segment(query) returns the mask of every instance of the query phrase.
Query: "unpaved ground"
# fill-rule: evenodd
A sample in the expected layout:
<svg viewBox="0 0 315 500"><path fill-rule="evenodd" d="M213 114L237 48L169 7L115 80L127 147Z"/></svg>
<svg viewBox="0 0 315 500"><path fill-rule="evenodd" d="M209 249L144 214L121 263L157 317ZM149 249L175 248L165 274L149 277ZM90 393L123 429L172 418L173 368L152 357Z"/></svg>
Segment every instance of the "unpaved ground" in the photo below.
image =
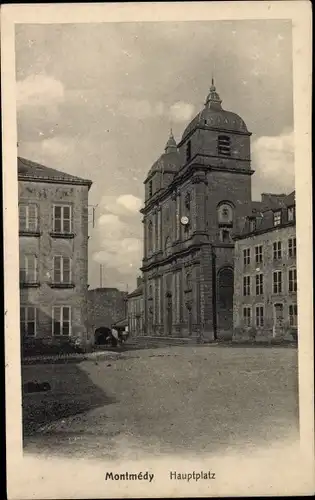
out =
<svg viewBox="0 0 315 500"><path fill-rule="evenodd" d="M297 438L298 417L297 366L297 350L289 348L223 348L211 346L207 347L174 347L163 349L134 352L120 360L90 361L66 365L40 365L23 367L23 380L49 381L53 389L50 393L24 396L24 407L27 417L38 428L34 434L29 431L35 426L29 425L25 437L25 452L69 456L123 459L143 458L147 456L179 453L183 455L224 452L244 448L249 452L261 446L267 447L272 443Z"/></svg>

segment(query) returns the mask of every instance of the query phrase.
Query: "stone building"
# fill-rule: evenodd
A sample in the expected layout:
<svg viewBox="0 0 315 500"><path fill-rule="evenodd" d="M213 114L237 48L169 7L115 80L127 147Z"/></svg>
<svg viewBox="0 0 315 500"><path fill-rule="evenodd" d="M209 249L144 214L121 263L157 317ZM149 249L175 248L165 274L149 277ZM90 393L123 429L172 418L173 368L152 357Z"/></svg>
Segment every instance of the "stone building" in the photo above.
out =
<svg viewBox="0 0 315 500"><path fill-rule="evenodd" d="M137 288L132 292L128 296L128 322L129 332L131 336L135 337L143 335L144 331L144 311L143 288L143 282L142 277L138 277L137 282Z"/></svg>
<svg viewBox="0 0 315 500"><path fill-rule="evenodd" d="M213 81L204 107L188 125L178 144L171 133L163 153L150 169L145 180L145 203L142 210L144 231L143 283L145 326L147 335L184 336L197 336L208 340L232 334L233 320L233 290L234 246L232 235L241 228L251 202L251 175L250 134L243 119L234 113L223 109Z"/></svg>
<svg viewBox="0 0 315 500"><path fill-rule="evenodd" d="M119 290L116 288L102 287L88 290L88 319L89 329L91 336L91 343L97 342L95 335L95 331L100 328L110 329L117 322L126 318L127 310L127 293Z"/></svg>
<svg viewBox="0 0 315 500"><path fill-rule="evenodd" d="M239 235L235 236L235 247L234 276L235 281L234 296L234 320L235 334L245 337L251 334L257 338L283 337L287 334L294 337L297 329L297 285L296 250L295 193L294 192L278 201L278 205L271 209L253 214L247 218L244 228Z"/></svg>
<svg viewBox="0 0 315 500"><path fill-rule="evenodd" d="M88 266L88 193L92 183L88 180L82 179L22 158L18 158L19 218L20 280L20 323L22 336L33 337L52 337L59 338L73 336L82 338L83 343L87 338L87 288Z"/></svg>

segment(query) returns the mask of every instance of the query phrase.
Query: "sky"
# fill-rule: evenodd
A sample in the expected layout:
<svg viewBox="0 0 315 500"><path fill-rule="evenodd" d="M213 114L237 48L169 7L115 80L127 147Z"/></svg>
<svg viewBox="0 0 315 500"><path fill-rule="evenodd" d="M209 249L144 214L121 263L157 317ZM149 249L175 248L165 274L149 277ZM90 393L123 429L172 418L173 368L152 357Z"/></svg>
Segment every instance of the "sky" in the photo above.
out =
<svg viewBox="0 0 315 500"><path fill-rule="evenodd" d="M291 192L294 188L293 92L291 22L283 20L234 21L56 24L16 24L16 79L18 146L18 155L57 169L93 180L88 203L95 206L95 225L90 224L89 255L89 288L100 287L100 269L102 269L102 285L130 291L135 288L143 253L142 217L139 211L143 203L144 188L143 182L152 164L163 153L171 127L178 142L187 124L203 107L213 76L224 108L241 115L251 133L252 167L255 171L252 181L254 199L260 199L260 192Z"/></svg>

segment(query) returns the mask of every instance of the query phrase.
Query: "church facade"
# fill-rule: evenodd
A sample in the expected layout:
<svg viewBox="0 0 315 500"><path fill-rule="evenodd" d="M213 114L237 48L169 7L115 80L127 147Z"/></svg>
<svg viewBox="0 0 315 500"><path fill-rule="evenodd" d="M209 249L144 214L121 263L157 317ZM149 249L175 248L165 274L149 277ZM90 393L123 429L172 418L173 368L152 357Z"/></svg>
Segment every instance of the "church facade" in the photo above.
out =
<svg viewBox="0 0 315 500"><path fill-rule="evenodd" d="M143 215L144 238L143 279L145 336L196 337L206 340L211 340L232 335L233 321L233 234L238 232L246 216L251 199L251 180L250 133L242 119L237 114L222 109L222 102L213 82L203 108L185 129L181 139L177 144L171 132L164 152L151 168L145 180L145 204L141 211Z"/></svg>

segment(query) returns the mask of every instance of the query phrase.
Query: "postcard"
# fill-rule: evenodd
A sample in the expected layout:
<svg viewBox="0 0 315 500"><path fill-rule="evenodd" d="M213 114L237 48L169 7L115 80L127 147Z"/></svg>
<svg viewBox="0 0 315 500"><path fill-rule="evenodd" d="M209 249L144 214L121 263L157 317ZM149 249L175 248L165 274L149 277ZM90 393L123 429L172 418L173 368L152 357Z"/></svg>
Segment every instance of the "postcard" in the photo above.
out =
<svg viewBox="0 0 315 500"><path fill-rule="evenodd" d="M311 128L311 4L305 1L237 2L29 4L3 6L1 15L3 150L7 479L9 499L152 498L313 495L315 490L314 441Z"/></svg>

